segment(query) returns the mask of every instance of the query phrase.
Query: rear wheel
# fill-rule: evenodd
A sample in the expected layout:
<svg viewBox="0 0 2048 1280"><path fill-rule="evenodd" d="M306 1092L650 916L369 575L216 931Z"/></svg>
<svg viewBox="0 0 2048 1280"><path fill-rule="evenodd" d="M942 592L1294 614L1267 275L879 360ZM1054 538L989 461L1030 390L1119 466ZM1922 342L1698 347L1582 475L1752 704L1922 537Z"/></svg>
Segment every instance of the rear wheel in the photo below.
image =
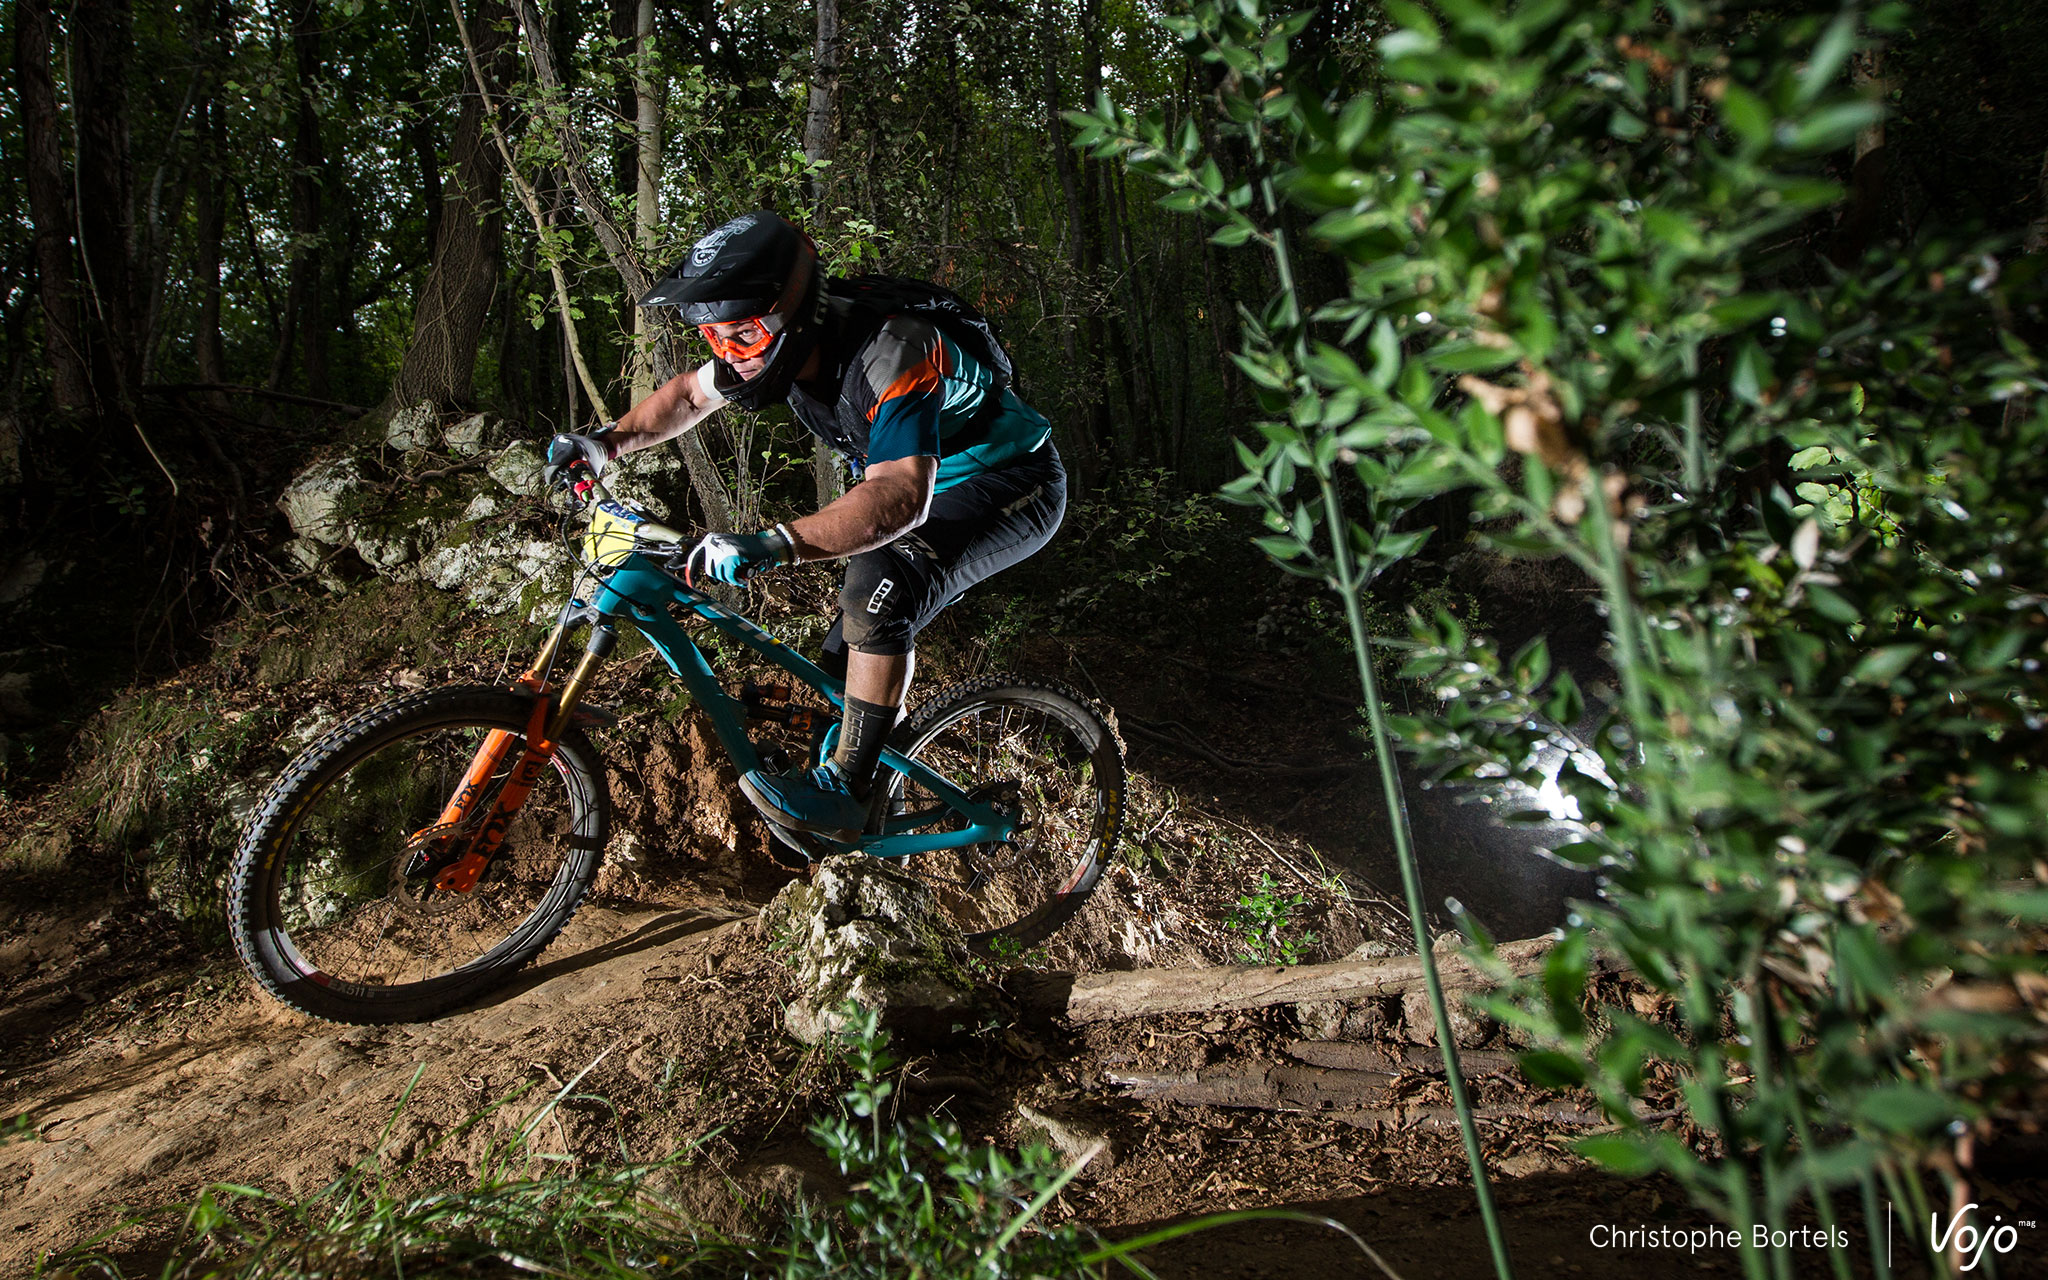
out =
<svg viewBox="0 0 2048 1280"><path fill-rule="evenodd" d="M906 857L903 865L933 888L941 910L958 925L975 952L1008 959L1047 937L1070 919L1091 895L1121 834L1124 777L1121 748L1111 727L1080 694L1057 686L986 676L941 690L896 732L891 744L969 793L1017 818L1013 839ZM902 775L890 775L892 806L898 815L944 809L943 802ZM959 828L965 821L947 810L934 829Z"/></svg>
<svg viewBox="0 0 2048 1280"><path fill-rule="evenodd" d="M353 1024L419 1020L457 1006L504 982L557 936L596 879L608 823L608 799L599 756L581 731L565 731L479 882L464 892L435 884L489 814L523 752L533 698L491 688L457 687L410 695L368 710L329 732L294 760L266 795L235 856L230 873L229 922L237 954L255 978L280 999L314 1016ZM511 735L510 748L457 823L443 825L444 810L493 730Z"/></svg>

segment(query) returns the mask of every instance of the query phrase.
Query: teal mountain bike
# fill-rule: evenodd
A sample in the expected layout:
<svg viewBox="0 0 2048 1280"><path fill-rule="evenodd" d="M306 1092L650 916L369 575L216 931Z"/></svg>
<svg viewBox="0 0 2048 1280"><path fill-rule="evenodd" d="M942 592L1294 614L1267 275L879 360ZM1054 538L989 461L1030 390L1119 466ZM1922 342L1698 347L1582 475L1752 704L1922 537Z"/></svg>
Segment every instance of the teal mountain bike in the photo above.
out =
<svg viewBox="0 0 2048 1280"><path fill-rule="evenodd" d="M705 624L783 669L835 709L844 698L841 682L685 578L689 539L585 478L574 485L570 517L585 516L578 582L530 669L510 687L456 686L408 694L358 712L305 748L266 792L237 849L228 880L228 921L239 960L272 995L310 1015L349 1024L423 1020L473 1001L507 980L558 935L596 881L610 831L606 773L588 732L613 718L586 698L624 626L639 630L702 709L737 770L794 766L785 747L755 740L748 725L769 720L808 731L806 767L828 750L837 719L826 706L728 692L684 622ZM885 753L866 832L848 843L773 827L778 838L812 858L849 850L894 860L924 880L977 953L1014 956L1066 924L1093 891L1120 836L1124 797L1122 749L1110 724L1084 697L1057 685L985 675L937 691L897 728ZM581 658L563 679L572 635L582 636Z"/></svg>

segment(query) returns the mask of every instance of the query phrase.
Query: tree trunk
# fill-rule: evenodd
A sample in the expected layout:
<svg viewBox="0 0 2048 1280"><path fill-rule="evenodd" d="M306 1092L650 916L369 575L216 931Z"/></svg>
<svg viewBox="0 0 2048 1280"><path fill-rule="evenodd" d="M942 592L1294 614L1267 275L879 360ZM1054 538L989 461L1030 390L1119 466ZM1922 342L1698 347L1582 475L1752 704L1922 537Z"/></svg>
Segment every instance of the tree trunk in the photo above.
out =
<svg viewBox="0 0 2048 1280"><path fill-rule="evenodd" d="M635 220L636 244L644 262L650 260L656 247L661 219L659 191L663 168L662 137L662 101L657 80L658 67L655 34L655 9L653 0L638 0L634 34L634 82L636 153L635 176ZM646 349L652 327L637 305L637 298L626 300L633 319L632 395L635 404L655 389L652 365Z"/></svg>
<svg viewBox="0 0 2048 1280"><path fill-rule="evenodd" d="M125 0L81 0L74 9L74 114L77 137L75 158L79 243L90 309L99 338L91 344L95 383L103 412L118 407L125 416L140 375L140 339L132 257L132 172L129 158L126 83L132 41L130 9Z"/></svg>
<svg viewBox="0 0 2048 1280"><path fill-rule="evenodd" d="M637 298L644 295L651 283L647 268L611 219L591 178L581 138L564 115L558 125L556 139L562 151L561 169L587 220L627 292ZM687 432L678 440L695 491L713 528L730 531L734 512L722 480L697 431ZM512 0L536 77L544 91L559 100L564 92L545 24L532 0ZM664 383L678 371L665 331L654 335L649 348L655 383Z"/></svg>
<svg viewBox="0 0 2048 1280"><path fill-rule="evenodd" d="M1088 295L1098 275L1094 238L1089 233L1088 200L1084 185L1085 176L1067 139L1057 55L1063 44L1062 15L1057 5L1047 4L1044 12L1042 61L1049 137L1067 218L1068 253L1082 297L1062 300L1082 313L1078 335L1072 324L1062 325L1068 371L1083 381L1084 453L1078 469L1091 477L1098 469L1109 443L1109 419L1097 363L1103 340L1100 312ZM1092 11L1095 0L1088 0L1086 7Z"/></svg>
<svg viewBox="0 0 2048 1280"><path fill-rule="evenodd" d="M321 242L323 227L322 178L326 170L320 120L314 97L324 66L318 0L291 0L290 35L297 77L292 158L291 200L294 236L287 323L298 333L303 376L308 393L321 399L328 396L327 340L328 326L322 280L324 257ZM282 368L273 370L273 387L282 386Z"/></svg>
<svg viewBox="0 0 2048 1280"><path fill-rule="evenodd" d="M416 166L428 247L438 246L444 205L437 133L426 97L420 86L408 90L406 100L412 109L405 131L406 142ZM422 87L428 82L434 41L433 20L430 13L422 13L417 20L408 24L407 45L413 71ZM465 97L465 111L471 105Z"/></svg>
<svg viewBox="0 0 2048 1280"><path fill-rule="evenodd" d="M840 46L838 0L815 0L816 35L805 126L804 153L808 162L829 165L836 158ZM835 499L841 490L838 456L821 440L813 440L812 472L816 499L821 507ZM829 167L821 171L814 170L809 192L812 219L816 220L825 212L832 175Z"/></svg>
<svg viewBox="0 0 2048 1280"><path fill-rule="evenodd" d="M1887 158L1884 121L1880 119L1857 133L1848 196L1826 254L1838 266L1847 267L1863 257L1878 233L1884 201ZM1852 65L1852 81L1859 90L1881 98L1883 93L1883 49L1873 48L1857 55Z"/></svg>
<svg viewBox="0 0 2048 1280"><path fill-rule="evenodd" d="M29 212L34 231L34 247L46 356L50 366L52 400L60 414L92 413L95 403L81 320L78 288L71 257L73 222L62 163L60 121L50 69L53 21L48 0L18 0L15 16L15 73L22 114L22 134Z"/></svg>
<svg viewBox="0 0 2048 1280"><path fill-rule="evenodd" d="M228 382L221 322L221 282L222 248L226 222L226 194L225 104L216 97L202 108L202 148L196 180L195 221L195 279L198 290L198 314L193 337L193 357L200 381L212 383Z"/></svg>
<svg viewBox="0 0 2048 1280"><path fill-rule="evenodd" d="M816 19L813 65L809 83L804 139L804 155L814 165L831 163L836 153L836 123L839 93L840 47L838 0L814 0ZM831 173L828 169L813 174L809 186L810 213L814 220L825 212Z"/></svg>
<svg viewBox="0 0 2048 1280"><path fill-rule="evenodd" d="M467 76L471 91L466 93L451 141L452 180L445 190L433 260L416 309L413 333L387 404L398 409L424 401L447 407L465 406L473 397L475 360L501 270L503 161L485 126L482 99ZM478 0L472 31L490 95L501 95L514 70L516 54L505 25L510 12L503 0Z"/></svg>

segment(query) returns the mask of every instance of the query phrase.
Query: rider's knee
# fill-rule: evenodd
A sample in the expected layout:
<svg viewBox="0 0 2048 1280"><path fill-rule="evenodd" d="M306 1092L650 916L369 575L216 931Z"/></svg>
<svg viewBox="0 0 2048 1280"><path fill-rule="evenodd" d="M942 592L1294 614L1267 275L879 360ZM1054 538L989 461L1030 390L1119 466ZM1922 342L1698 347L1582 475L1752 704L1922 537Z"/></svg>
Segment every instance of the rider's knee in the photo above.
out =
<svg viewBox="0 0 2048 1280"><path fill-rule="evenodd" d="M907 655L913 647L921 594L926 585L899 571L894 557L870 554L851 559L840 593L841 618L839 627L845 646L873 655Z"/></svg>

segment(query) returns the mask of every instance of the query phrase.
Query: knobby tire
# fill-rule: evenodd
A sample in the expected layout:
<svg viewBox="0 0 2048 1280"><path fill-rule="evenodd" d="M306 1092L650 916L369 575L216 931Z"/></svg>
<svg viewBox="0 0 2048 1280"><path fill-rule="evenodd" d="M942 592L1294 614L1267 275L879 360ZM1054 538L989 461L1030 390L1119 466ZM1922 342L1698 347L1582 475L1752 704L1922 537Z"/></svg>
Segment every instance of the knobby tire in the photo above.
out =
<svg viewBox="0 0 2048 1280"><path fill-rule="evenodd" d="M482 881L463 895L435 889L424 865L441 811L484 735L495 728L519 739L461 830L480 822L522 750L533 698L497 688L464 686L414 693L366 710L326 733L294 759L264 796L234 858L229 875L228 918L236 953L249 972L276 997L314 1017L346 1023L421 1021L467 1003L504 983L558 936L597 878L609 819L608 793L601 758L581 730L566 730Z"/></svg>
<svg viewBox="0 0 2048 1280"><path fill-rule="evenodd" d="M1084 696L1059 685L988 675L941 689L893 734L892 745L954 782L1017 812L1024 822L1013 840L912 856L902 863L932 887L940 908L958 925L974 952L1009 959L1042 941L1072 919L1090 897L1121 837L1125 798L1122 750L1114 729ZM897 774L890 783L897 811L914 811L934 801Z"/></svg>

